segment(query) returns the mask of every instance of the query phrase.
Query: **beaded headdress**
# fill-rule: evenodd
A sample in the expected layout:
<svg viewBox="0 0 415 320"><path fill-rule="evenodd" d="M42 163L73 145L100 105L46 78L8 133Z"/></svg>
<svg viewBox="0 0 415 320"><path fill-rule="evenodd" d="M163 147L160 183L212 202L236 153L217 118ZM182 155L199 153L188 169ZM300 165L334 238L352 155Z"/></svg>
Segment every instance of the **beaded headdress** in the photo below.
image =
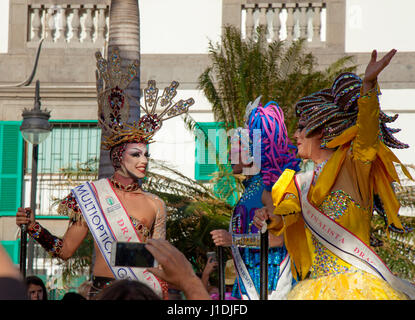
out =
<svg viewBox="0 0 415 320"><path fill-rule="evenodd" d="M318 129L323 129L322 148L335 137L339 135L348 128L356 124L358 111L358 105L357 101L360 96L360 91L362 84L362 80L355 74L347 72L341 74L335 79L331 88L322 90L300 99L296 106L296 114L299 119L299 124L305 128L307 138ZM395 121L398 115L392 116L387 116L384 112L380 111L379 117L380 139L388 146L394 148L408 148L409 146L397 140L393 135L401 129L392 129L387 127L386 124Z"/></svg>
<svg viewBox="0 0 415 320"><path fill-rule="evenodd" d="M176 81L172 81L170 86L166 87L160 97L158 94L158 89L154 80L149 80L148 85L144 90L144 107L133 97L127 94L126 89L132 81L137 76L139 65L138 60L134 61L127 69L127 73L122 71L121 66L122 62L120 57L118 48L114 47L107 61L103 58L100 52L96 52L97 66L97 75L98 120L102 130L102 148L108 150L127 142L145 143L146 144L150 143L153 136L161 127L163 122L169 119L187 112L189 107L194 104L194 99L191 98L174 103L172 99L176 96L179 83ZM145 114L132 123L128 123L130 107L130 101L134 101ZM162 110L159 114L155 113L157 109Z"/></svg>

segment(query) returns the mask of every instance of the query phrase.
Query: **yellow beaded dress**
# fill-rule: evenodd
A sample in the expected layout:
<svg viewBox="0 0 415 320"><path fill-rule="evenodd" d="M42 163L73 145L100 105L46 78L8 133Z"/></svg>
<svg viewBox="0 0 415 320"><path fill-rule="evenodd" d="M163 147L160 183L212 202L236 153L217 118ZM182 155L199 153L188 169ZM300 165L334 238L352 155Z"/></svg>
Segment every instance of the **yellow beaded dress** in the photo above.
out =
<svg viewBox="0 0 415 320"><path fill-rule="evenodd" d="M379 106L376 89L358 100L359 110L357 123L327 144L328 147L336 150L327 162L316 168L309 192L309 201L322 212L362 240L366 245L370 246L370 225L373 209L373 193L379 194L383 202L389 224L402 229L397 213L400 206L391 187L391 181L399 181L393 162L399 162L392 152L379 140ZM300 281L288 295L288 299L327 299L334 300L343 299L347 300L362 299L406 299L406 295L393 289L387 282L369 273L362 271L339 258L319 242L305 225L302 215L298 192L292 175L283 174L273 187L272 195L275 207L274 214L282 216L281 220L272 220L268 230L277 235L284 233L285 244L292 259L293 276L298 274ZM406 169L402 166L405 173L409 175Z"/></svg>

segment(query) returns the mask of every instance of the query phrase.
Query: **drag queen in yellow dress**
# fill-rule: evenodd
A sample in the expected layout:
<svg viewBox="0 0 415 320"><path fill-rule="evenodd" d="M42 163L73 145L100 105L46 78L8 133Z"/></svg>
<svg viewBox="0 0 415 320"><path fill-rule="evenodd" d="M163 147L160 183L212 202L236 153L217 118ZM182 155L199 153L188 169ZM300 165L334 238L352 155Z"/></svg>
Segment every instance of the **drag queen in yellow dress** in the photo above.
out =
<svg viewBox="0 0 415 320"><path fill-rule="evenodd" d="M395 118L387 116L379 109L377 76L389 63L397 50L393 50L377 62L377 52L373 51L363 79L352 73L343 73L336 78L331 88L320 91L302 99L297 103L298 129L293 137L297 140L298 156L314 161L314 170L300 174L286 169L272 189L274 213L261 209L256 212L254 223L259 227L264 226L265 219L270 219L268 229L275 235L284 234L285 245L292 259L292 272L300 281L288 295L288 299L400 299L415 298L415 288L409 282L395 277L370 247L370 226L375 195L379 197L389 227L404 229L398 218L399 204L391 186L392 181L399 181L393 162L400 163L388 147L403 148L409 147L391 136L395 131L386 127L385 122L392 122ZM409 176L403 165L402 170Z"/></svg>

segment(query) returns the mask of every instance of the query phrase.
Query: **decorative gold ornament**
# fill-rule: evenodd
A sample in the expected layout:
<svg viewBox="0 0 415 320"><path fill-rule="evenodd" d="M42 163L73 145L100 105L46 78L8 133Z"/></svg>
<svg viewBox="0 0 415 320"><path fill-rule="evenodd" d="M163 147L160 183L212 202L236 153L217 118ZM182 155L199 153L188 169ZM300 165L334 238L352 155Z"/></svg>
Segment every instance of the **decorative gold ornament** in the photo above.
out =
<svg viewBox="0 0 415 320"><path fill-rule="evenodd" d="M96 52L97 65L96 80L98 107L98 122L102 129L103 140L102 143L102 148L108 150L123 143L132 142L143 143L147 144L152 142L151 140L154 134L161 128L163 121L167 120L187 112L190 106L194 104L194 99L191 98L174 103L172 99L176 96L179 83L173 80L170 85L165 88L162 95L158 97L158 89L154 80L149 80L147 88L143 90L145 103L144 107L133 97L127 94L126 89L132 81L137 75L139 68L139 63L137 59L128 67L127 72L123 72L121 66L122 62L120 57L118 48L114 47L108 60L104 59L100 52ZM135 101L140 108L145 114L141 117L132 123L128 123L130 105L130 101ZM158 115L155 110L162 110Z"/></svg>

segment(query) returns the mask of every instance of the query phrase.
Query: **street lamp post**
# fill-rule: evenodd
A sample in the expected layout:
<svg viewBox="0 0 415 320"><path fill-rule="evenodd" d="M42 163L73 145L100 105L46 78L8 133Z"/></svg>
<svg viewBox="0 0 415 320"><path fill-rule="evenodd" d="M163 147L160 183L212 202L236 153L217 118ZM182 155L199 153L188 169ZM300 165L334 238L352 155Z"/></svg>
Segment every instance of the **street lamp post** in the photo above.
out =
<svg viewBox="0 0 415 320"><path fill-rule="evenodd" d="M50 117L50 111L40 109L41 105L39 91L40 83L38 79L36 82L34 107L31 110L25 109L22 114L23 120L20 130L25 141L33 145L32 154L31 190L30 206L33 213L35 216L36 210L37 173L38 157L38 145L46 139L50 133L52 126L48 121ZM27 225L21 225L21 239L20 262L20 270L24 278L26 275L26 265L27 243ZM29 272L33 273L33 243L31 244L32 250L29 250Z"/></svg>

